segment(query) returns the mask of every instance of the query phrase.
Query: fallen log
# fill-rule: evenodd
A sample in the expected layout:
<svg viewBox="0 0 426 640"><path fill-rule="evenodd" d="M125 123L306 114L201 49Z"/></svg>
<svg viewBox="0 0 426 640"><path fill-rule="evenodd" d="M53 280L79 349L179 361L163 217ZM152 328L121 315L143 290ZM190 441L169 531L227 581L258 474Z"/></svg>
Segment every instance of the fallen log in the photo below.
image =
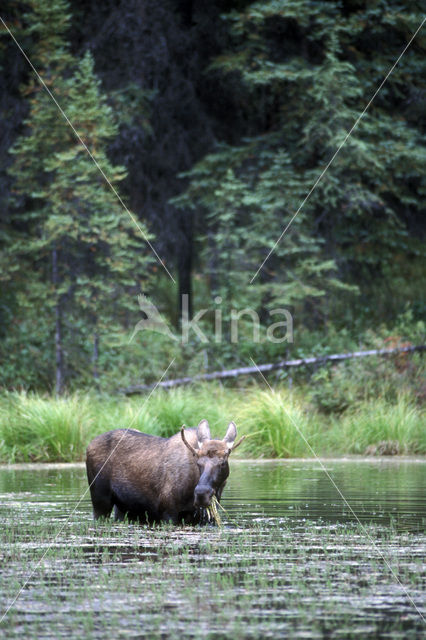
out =
<svg viewBox="0 0 426 640"><path fill-rule="evenodd" d="M390 349L381 349L352 352L314 357L310 357L267 364L263 364L213 372L191 377L185 377L163 381L157 384L134 385L123 389L118 389L119 393L130 395L141 393L150 390L154 387L170 388L181 385L189 384L194 382L228 378L251 374L261 372L267 372L288 367L296 367L304 365L317 364L323 364L330 361L339 361L370 356L386 356L399 353L406 353L426 350L426 345L418 345L414 346L398 347Z"/></svg>

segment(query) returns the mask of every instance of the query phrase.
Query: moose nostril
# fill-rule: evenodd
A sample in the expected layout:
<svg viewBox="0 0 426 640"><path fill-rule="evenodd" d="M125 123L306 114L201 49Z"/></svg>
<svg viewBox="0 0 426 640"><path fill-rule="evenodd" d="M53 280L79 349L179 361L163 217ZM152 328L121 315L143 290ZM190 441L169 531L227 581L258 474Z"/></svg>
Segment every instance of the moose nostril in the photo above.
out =
<svg viewBox="0 0 426 640"><path fill-rule="evenodd" d="M196 505L207 506L215 492L211 487L196 487L194 492L195 502Z"/></svg>

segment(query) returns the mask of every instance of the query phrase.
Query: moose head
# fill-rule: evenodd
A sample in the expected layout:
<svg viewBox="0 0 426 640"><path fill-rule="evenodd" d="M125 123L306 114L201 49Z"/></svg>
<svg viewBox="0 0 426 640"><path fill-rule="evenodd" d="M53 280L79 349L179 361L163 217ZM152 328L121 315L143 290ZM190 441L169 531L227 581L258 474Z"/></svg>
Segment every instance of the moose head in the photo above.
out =
<svg viewBox="0 0 426 640"><path fill-rule="evenodd" d="M209 425L207 420L203 419L198 425L196 433L198 448L193 447L187 440L185 436L185 424L181 429L181 436L184 443L194 457L198 467L200 474L199 480L194 490L194 506L206 508L210 505L212 499L215 494L219 500L229 474L228 458L231 452L239 446L246 436L241 437L235 445L237 431L234 422L229 423L225 437L221 440L216 440L211 438Z"/></svg>

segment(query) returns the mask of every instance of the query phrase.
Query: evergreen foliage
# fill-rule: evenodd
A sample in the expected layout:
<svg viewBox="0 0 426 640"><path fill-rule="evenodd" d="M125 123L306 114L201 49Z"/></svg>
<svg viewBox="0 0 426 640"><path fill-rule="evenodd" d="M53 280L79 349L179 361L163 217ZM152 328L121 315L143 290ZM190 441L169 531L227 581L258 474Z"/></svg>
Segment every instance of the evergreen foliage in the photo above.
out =
<svg viewBox="0 0 426 640"><path fill-rule="evenodd" d="M30 112L25 122L26 130L11 149L15 159L10 171L14 178L14 194L22 227L8 248L8 256L12 258L9 273L22 280L20 300L36 305L40 312L51 316L51 327L55 326L56 386L58 392L62 391L65 376L77 368L88 369L87 353L89 341L93 343L93 373L98 377L99 338L107 332L111 333L117 324L116 301L120 299L120 313L124 316L147 277L148 258L141 235L94 163L45 90L33 78L23 92L30 100ZM94 71L93 59L89 51L79 60L72 58L64 39L69 20L68 3L62 0L49 4L33 0L30 31L38 36L33 56L48 86L52 87L55 97L83 141L115 188L126 175L125 168L111 163L107 155L107 144L118 133L113 114L104 97Z"/></svg>
<svg viewBox="0 0 426 640"><path fill-rule="evenodd" d="M421 3L413 0L341 1L276 0L194 3L189 0L116 0L105 3L81 1L5 0L2 15L111 183L125 199L144 233L152 232L158 252L177 281L176 287L157 264L137 229L5 30L0 30L0 204L0 384L12 388L49 389L56 383L57 390L97 384L109 389L157 379L175 357L174 375L247 364L252 356L258 361L343 351L359 346L370 327L400 340L424 341L415 328L424 310L422 248L424 236L425 32L423 27L349 137L349 132L423 19ZM136 299L143 289L178 334L180 310L175 298L187 292L190 310L211 309L200 323L210 342L203 344L194 333L186 346L161 335L141 331L128 343L141 314ZM254 342L250 314L241 318L238 344L230 342L231 309L257 310L265 333L271 311L280 307L293 312L295 343ZM214 339L214 309L223 317L222 343ZM311 189L344 141L342 148L311 194Z"/></svg>
<svg viewBox="0 0 426 640"><path fill-rule="evenodd" d="M324 322L330 315L329 300L340 291L356 291L362 284L362 279L377 276L399 253L419 251L415 240L409 238L410 221L421 216L426 154L422 136L424 131L406 95L420 95L424 86L420 73L413 77L413 66L425 37L420 35L347 141L296 217L292 219L392 65L408 37L422 22L420 7L408 14L392 18L385 11L385 3L373 3L362 9L342 10L340 3L322 2L260 2L223 15L231 36L227 52L216 58L210 69L233 77L235 92L246 120L246 136L239 145L223 144L184 176L191 181L185 192L174 203L204 211L215 241L204 245L207 263L222 265L214 274L232 299L247 300L248 285L272 247L276 247L254 282L259 306L303 304L304 321ZM285 236L275 244L290 223ZM375 45L380 37L380 49Z"/></svg>

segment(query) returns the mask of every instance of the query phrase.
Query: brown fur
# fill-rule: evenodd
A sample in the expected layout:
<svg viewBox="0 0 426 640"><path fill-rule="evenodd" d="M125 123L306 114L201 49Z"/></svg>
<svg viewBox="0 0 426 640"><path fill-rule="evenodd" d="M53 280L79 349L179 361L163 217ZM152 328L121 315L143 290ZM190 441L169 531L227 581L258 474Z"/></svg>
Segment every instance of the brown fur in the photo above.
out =
<svg viewBox="0 0 426 640"><path fill-rule="evenodd" d="M116 519L123 519L126 514L129 519L152 523L163 521L197 523L203 519L203 510L193 504L198 500L199 506L206 507L214 494L219 500L229 473L227 460L233 444L222 441L206 439L206 431L201 432L195 429L185 429L186 439L193 452L184 444L180 432L168 439L147 435L138 431L117 429L96 437L87 447L86 466L95 518L108 517L114 507ZM202 421L207 427L207 436L211 436L206 421ZM199 438L203 440L199 449Z"/></svg>

